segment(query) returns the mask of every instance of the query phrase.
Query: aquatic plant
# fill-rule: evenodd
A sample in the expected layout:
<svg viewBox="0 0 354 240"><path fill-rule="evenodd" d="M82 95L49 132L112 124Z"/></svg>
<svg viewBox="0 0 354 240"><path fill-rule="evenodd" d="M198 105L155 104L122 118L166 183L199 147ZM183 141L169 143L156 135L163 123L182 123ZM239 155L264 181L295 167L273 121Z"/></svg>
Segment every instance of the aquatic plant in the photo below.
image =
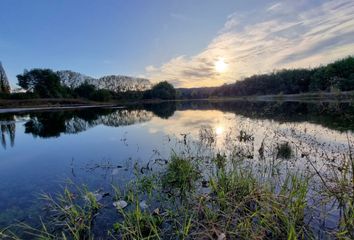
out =
<svg viewBox="0 0 354 240"><path fill-rule="evenodd" d="M291 158L292 154L292 149L289 143L290 142L286 142L278 144L276 148L277 158L287 159Z"/></svg>
<svg viewBox="0 0 354 240"><path fill-rule="evenodd" d="M120 238L125 239L159 239L161 229L160 229L163 219L160 215L148 212L142 209L138 201L135 204L134 210L129 212L125 212L124 210L119 210L123 217L123 222L118 222L113 225L115 233L118 233Z"/></svg>
<svg viewBox="0 0 354 240"><path fill-rule="evenodd" d="M163 188L171 190L178 190L181 195L187 194L185 193L194 189L195 187L194 183L200 176L200 171L197 169L196 162L192 162L192 160L177 156L176 154L172 154L171 159L167 166L166 172L162 175L162 184Z"/></svg>
<svg viewBox="0 0 354 240"><path fill-rule="evenodd" d="M253 141L254 139L253 135L248 133L244 130L240 130L239 136L237 137L240 142L246 142Z"/></svg>

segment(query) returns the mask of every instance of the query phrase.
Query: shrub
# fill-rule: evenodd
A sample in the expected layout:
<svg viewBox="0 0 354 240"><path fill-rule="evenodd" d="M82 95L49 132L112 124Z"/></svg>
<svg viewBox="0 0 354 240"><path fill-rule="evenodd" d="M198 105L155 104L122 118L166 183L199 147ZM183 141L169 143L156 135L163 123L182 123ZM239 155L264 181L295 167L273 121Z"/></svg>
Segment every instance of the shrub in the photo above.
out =
<svg viewBox="0 0 354 240"><path fill-rule="evenodd" d="M89 99L90 99L95 101L104 102L110 101L112 96L111 95L110 91L104 89L100 89L95 91L94 91L92 95L91 95Z"/></svg>

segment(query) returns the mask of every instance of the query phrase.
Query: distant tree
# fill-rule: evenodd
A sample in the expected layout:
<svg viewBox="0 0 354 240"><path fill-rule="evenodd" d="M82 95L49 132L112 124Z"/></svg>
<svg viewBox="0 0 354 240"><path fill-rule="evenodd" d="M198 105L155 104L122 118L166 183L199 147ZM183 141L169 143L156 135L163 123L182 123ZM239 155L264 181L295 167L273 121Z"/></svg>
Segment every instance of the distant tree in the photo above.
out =
<svg viewBox="0 0 354 240"><path fill-rule="evenodd" d="M9 82L4 69L2 66L1 61L0 63L0 93L4 93L6 94L10 93L10 87Z"/></svg>
<svg viewBox="0 0 354 240"><path fill-rule="evenodd" d="M96 90L90 97L90 99L95 101L104 102L110 101L112 96L110 91L105 89L98 89L100 90Z"/></svg>
<svg viewBox="0 0 354 240"><path fill-rule="evenodd" d="M143 99L151 99L152 97L152 90L150 89L145 91L144 91L143 95Z"/></svg>
<svg viewBox="0 0 354 240"><path fill-rule="evenodd" d="M254 75L232 84L226 84L219 87L211 88L177 89L179 90L178 98L203 98L206 96L214 96L218 97L233 96L269 95L282 93L287 94L295 94L308 92L327 91L345 91L354 90L354 57L350 56L330 64L312 69L289 69L277 71L269 74Z"/></svg>
<svg viewBox="0 0 354 240"><path fill-rule="evenodd" d="M79 97L88 99L96 101L100 101L102 102L111 100L112 96L112 94L109 90L103 89L95 89L97 88L93 85L86 82L74 89L74 91L75 95Z"/></svg>
<svg viewBox="0 0 354 240"><path fill-rule="evenodd" d="M354 90L354 73L353 73L347 78L342 79L342 81L340 81L339 85L341 90L346 91Z"/></svg>
<svg viewBox="0 0 354 240"><path fill-rule="evenodd" d="M60 80L57 74L50 69L33 69L29 71L25 69L22 75L17 75L18 81L18 85L27 91L32 92L39 95L40 97L51 98L63 97L63 88L60 83Z"/></svg>
<svg viewBox="0 0 354 240"><path fill-rule="evenodd" d="M176 91L172 84L168 83L167 81L163 81L153 86L150 93L152 95L149 97L153 98L162 99L166 100L169 99L175 99L176 97Z"/></svg>
<svg viewBox="0 0 354 240"><path fill-rule="evenodd" d="M95 93L96 89L97 88L93 85L86 82L82 84L81 85L74 89L75 94L80 97L89 99Z"/></svg>

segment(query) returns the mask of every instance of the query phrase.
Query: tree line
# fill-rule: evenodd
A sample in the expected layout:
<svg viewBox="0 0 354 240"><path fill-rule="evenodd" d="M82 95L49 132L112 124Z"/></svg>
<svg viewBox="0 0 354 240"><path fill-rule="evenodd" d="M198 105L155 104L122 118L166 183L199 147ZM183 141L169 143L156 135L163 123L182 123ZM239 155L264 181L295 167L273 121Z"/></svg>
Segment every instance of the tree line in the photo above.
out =
<svg viewBox="0 0 354 240"><path fill-rule="evenodd" d="M144 91L133 91L117 92L99 88L87 82L84 82L77 87L73 88L61 84L60 78L57 73L50 69L33 69L29 71L25 69L23 73L18 75L17 74L18 84L26 93L2 94L2 98L17 99L40 98L80 98L94 101L105 102L113 100L129 100L152 99L160 99L167 100L176 98L176 90L171 84L166 81L158 83L148 90Z"/></svg>
<svg viewBox="0 0 354 240"><path fill-rule="evenodd" d="M294 69L282 70L267 74L254 75L232 84L228 84L218 87L199 88L189 89L178 89L178 98L192 99L215 97L249 96L256 95L289 94L298 94L302 93L323 91L327 92L344 91L349 91L354 90L354 57L350 56L327 65L311 69Z"/></svg>

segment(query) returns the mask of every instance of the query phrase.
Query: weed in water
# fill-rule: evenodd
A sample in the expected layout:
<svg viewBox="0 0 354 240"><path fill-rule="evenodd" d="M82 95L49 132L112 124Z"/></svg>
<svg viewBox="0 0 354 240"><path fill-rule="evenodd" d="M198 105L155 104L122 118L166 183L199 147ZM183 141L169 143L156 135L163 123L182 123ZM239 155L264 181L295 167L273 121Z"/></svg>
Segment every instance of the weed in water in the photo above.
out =
<svg viewBox="0 0 354 240"><path fill-rule="evenodd" d="M200 173L195 164L191 160L180 157L174 154L171 158L171 161L168 163L166 171L162 178L162 182L163 188L172 190L177 189L181 195L187 194L185 193L194 189L195 181L200 178Z"/></svg>
<svg viewBox="0 0 354 240"><path fill-rule="evenodd" d="M138 200L135 205L135 209L133 211L127 212L123 210L120 211L124 219L122 222L118 222L114 224L114 230L119 234L122 239L159 239L160 234L161 230L160 227L164 219L160 215L150 213L147 211L142 210L140 206Z"/></svg>
<svg viewBox="0 0 354 240"><path fill-rule="evenodd" d="M292 149L289 143L287 142L279 144L278 144L276 148L277 154L278 155L276 155L279 160L279 158L284 159L290 159L292 155Z"/></svg>

